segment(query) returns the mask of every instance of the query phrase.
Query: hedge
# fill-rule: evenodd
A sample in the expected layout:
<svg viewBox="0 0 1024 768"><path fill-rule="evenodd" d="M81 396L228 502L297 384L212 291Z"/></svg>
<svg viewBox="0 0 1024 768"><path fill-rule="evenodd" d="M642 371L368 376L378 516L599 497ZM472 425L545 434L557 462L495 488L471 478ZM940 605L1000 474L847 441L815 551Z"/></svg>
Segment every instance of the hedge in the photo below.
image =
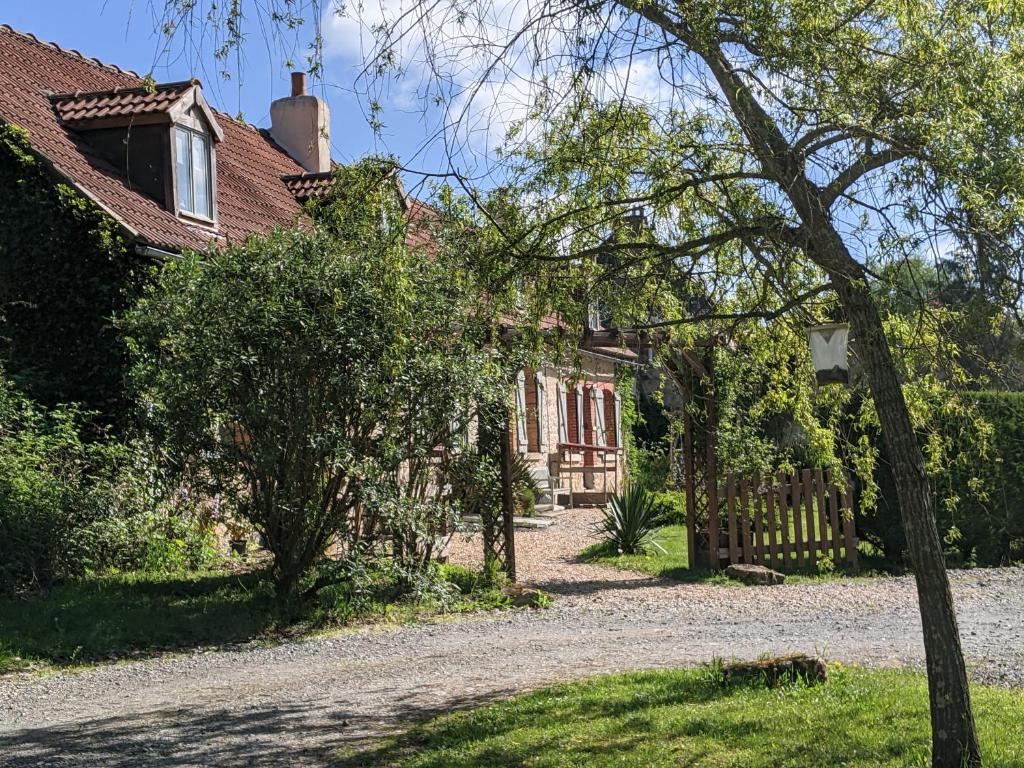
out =
<svg viewBox="0 0 1024 768"><path fill-rule="evenodd" d="M949 565L1001 565L1024 560L1024 392L981 391L963 395L982 421L991 427L991 431L980 429L977 421L964 415L932 425L944 443L945 459L929 479L935 496L935 509L940 534L943 538ZM871 544L887 561L898 562L906 559L906 541L900 518L895 486L880 438L873 436L881 450L874 477L879 489L877 507L859 513L857 522L859 537Z"/></svg>

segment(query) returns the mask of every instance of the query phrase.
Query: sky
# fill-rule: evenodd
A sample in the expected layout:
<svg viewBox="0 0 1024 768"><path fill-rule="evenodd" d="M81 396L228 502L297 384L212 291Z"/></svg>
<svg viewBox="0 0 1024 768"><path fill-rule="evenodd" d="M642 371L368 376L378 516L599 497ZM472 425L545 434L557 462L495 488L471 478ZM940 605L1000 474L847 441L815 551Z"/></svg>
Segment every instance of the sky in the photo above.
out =
<svg viewBox="0 0 1024 768"><path fill-rule="evenodd" d="M157 82L171 82L197 76L202 82L205 95L215 108L232 115L242 114L248 123L268 128L271 100L289 95L290 83L286 51L275 50L258 28L250 29L241 74L226 81L220 74L210 44L203 50L189 49L188 41L178 38L170 52L153 16L152 0L4 0L0 5L0 22L44 40L144 75L151 72ZM395 154L420 167L438 165L444 158L436 151L428 157L418 154L429 134L422 111L415 108L389 110L380 136L375 135L366 118L365 100L352 93L359 62L358 47L338 39L352 32L352 22L328 24L324 82L315 86L312 91L326 100L331 112L332 155L338 162L351 162L370 153ZM299 69L303 68L301 49L296 59Z"/></svg>
<svg viewBox="0 0 1024 768"><path fill-rule="evenodd" d="M372 80L358 78L373 43L372 27L383 22L409 18L413 0L303 0L299 5L321 7L322 14L309 13L295 40L280 41L257 21L255 13L242 24L247 39L240 62L232 58L226 67L214 57L215 41L179 32L168 46L158 15L168 0L0 0L0 22L108 63L153 76L158 83L199 77L208 100L218 109L260 127L268 127L270 101L290 94L289 71L304 68L304 52L318 25L323 35L324 73L311 91L326 100L331 112L332 156L342 164L373 154L395 155L408 171L443 172L452 167L477 180L494 179L495 150L514 121L525 118L535 98L530 56L525 45L516 46L500 67L491 69L492 57L536 12L537 0L492 0L481 5L480 17L467 22L456 3L431 3L429 23L408 22L396 49L403 76ZM609 64L600 85L650 104L658 100L664 87L652 56ZM543 50L558 55L568 38L581 31L570 17L564 29L554 29ZM381 103L383 127L375 133L368 119L370 98ZM242 3L246 11L281 0ZM200 16L215 0L196 0ZM457 121L460 131L441 130ZM232 70L230 80L220 74L225 68ZM332 11L344 7L345 16Z"/></svg>

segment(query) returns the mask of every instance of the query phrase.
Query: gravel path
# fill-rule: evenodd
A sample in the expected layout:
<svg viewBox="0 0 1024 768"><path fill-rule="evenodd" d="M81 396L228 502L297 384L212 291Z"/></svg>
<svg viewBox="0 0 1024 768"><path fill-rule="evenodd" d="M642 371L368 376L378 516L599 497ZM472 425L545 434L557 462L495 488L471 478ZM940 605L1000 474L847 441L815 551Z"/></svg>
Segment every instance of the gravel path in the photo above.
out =
<svg viewBox="0 0 1024 768"><path fill-rule="evenodd" d="M249 647L113 665L41 678L0 681L0 766L322 766L337 753L405 722L539 685L595 673L699 663L716 656L754 657L764 652L817 651L832 659L883 665L921 663L922 647L912 579L891 578L765 588L683 585L571 561L587 539L592 512L575 511L545 532L523 532L517 539L521 579L534 581L558 596L554 607L540 611L503 612L401 627L366 629L272 647ZM953 580L966 654L977 679L1024 687L1024 568L955 572ZM472 560L473 547L460 543L452 554L455 560Z"/></svg>

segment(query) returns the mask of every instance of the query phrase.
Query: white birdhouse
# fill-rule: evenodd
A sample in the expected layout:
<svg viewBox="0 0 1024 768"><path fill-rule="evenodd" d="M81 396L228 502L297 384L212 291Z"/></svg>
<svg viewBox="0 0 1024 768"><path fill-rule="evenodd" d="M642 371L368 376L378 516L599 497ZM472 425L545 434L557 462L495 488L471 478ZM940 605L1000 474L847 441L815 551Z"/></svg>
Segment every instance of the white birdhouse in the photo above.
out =
<svg viewBox="0 0 1024 768"><path fill-rule="evenodd" d="M849 327L848 323L831 323L808 328L808 336L812 359L816 373L817 384L839 383L847 384L849 380L848 347Z"/></svg>

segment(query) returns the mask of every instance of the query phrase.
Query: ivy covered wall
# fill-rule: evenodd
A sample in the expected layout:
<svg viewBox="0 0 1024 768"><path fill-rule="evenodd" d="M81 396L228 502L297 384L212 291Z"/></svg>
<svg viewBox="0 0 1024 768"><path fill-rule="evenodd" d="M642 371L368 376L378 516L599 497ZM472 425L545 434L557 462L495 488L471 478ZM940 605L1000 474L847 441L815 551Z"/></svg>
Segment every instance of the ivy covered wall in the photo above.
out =
<svg viewBox="0 0 1024 768"><path fill-rule="evenodd" d="M145 261L130 251L115 222L60 178L30 149L25 132L16 127L0 123L0 364L20 388L45 405L74 401L98 412L98 422L123 427L129 418L125 391L126 349L112 320L135 299L149 268Z"/></svg>

